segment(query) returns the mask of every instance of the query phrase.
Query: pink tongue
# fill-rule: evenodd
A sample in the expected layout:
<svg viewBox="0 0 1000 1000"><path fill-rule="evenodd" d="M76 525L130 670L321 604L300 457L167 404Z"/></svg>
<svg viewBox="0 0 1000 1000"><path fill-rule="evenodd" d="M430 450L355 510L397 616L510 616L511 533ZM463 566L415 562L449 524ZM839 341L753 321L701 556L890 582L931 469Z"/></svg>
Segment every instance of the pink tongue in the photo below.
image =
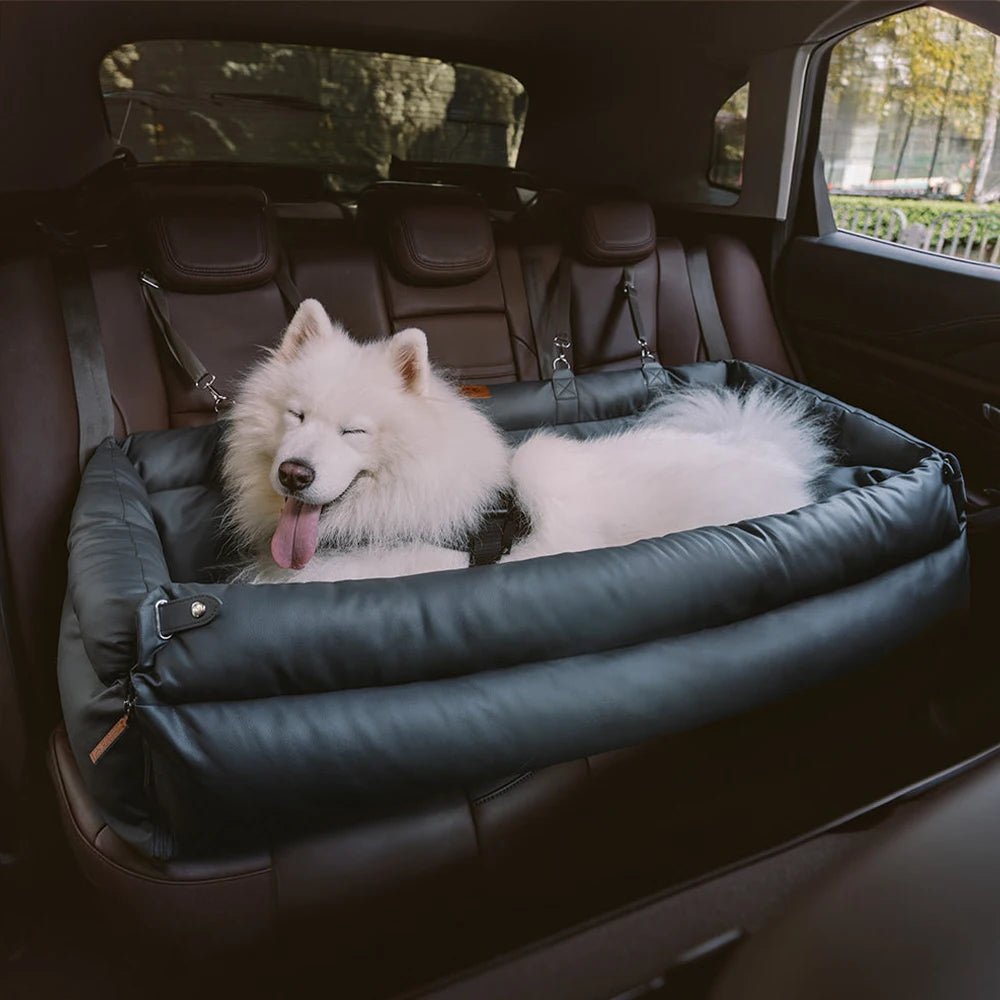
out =
<svg viewBox="0 0 1000 1000"><path fill-rule="evenodd" d="M276 564L285 569L301 569L309 562L316 550L318 539L318 526L321 509L318 505L305 504L289 497L285 502L280 515L279 521L271 541L271 553Z"/></svg>

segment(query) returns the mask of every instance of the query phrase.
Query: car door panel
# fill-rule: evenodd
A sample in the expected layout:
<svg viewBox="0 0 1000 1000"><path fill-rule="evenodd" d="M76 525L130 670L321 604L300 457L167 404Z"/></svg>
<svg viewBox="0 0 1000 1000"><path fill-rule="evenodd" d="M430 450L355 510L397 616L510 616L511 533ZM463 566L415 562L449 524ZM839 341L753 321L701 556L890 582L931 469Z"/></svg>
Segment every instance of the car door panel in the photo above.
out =
<svg viewBox="0 0 1000 1000"><path fill-rule="evenodd" d="M820 237L798 237L788 246L779 271L778 295L807 376L816 385L859 406L875 412L959 456L974 494L1000 485L1000 429L990 407L1000 407L1000 268L901 247L851 233L835 232Z"/></svg>

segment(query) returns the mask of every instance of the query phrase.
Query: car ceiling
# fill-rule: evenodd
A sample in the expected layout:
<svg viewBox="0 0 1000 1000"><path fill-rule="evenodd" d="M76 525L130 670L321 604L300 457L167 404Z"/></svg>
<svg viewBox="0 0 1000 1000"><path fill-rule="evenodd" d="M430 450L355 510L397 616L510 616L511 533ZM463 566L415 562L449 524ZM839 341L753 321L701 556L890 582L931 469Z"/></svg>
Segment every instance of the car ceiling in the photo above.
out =
<svg viewBox="0 0 1000 1000"><path fill-rule="evenodd" d="M122 42L161 37L178 37L298 42L433 56L503 69L518 77L528 89L529 113L519 166L578 182L631 184L650 193L652 177L705 172L714 110L746 78L749 65L760 54L823 38L904 5L898 3L788 2L493 2L252 2L14 2L0 3L0 124L5 141L0 163L0 192L69 188L109 159L114 148L106 127L97 79L100 57Z"/></svg>

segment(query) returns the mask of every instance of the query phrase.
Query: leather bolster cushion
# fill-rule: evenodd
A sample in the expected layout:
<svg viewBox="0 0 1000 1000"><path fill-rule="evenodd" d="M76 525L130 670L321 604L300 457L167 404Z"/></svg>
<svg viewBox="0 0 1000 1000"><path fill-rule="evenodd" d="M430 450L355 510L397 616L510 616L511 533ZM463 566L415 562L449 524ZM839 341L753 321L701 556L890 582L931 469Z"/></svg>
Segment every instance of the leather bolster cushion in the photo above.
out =
<svg viewBox="0 0 1000 1000"><path fill-rule="evenodd" d="M579 228L580 249L584 258L594 263L609 265L624 265L638 262L651 254L656 247L656 227L652 207L647 203L635 200L620 199L585 203L580 211Z"/></svg>
<svg viewBox="0 0 1000 1000"><path fill-rule="evenodd" d="M277 270L280 256L272 210L264 192L252 187L189 187L151 184L137 187L137 213L141 221L141 238L148 267L163 286L174 291L216 293L249 289L272 281Z"/></svg>
<svg viewBox="0 0 1000 1000"><path fill-rule="evenodd" d="M217 428L154 432L102 445L85 472L71 527L69 585L60 651L60 685L71 742L91 791L112 826L145 853L161 857L266 840L297 826L460 788L490 775L541 767L730 717L867 664L965 605L967 570L963 486L955 460L870 416L797 386L831 417L845 464L834 471L820 501L787 514L679 533L622 547L401 579L261 586L173 581L205 578L213 548L197 532L210 533ZM638 371L579 376L580 419L566 431L585 437L621 428L646 398ZM511 430L552 420L554 396L548 382L499 386L485 406ZM742 362L722 362L667 370L668 384L789 382ZM208 624L160 637L155 606L161 600L209 603L217 612ZM95 766L86 755L118 718L130 687L135 701L131 725ZM187 550L202 547L200 567Z"/></svg>
<svg viewBox="0 0 1000 1000"><path fill-rule="evenodd" d="M371 188L360 199L358 211L359 223L383 249L392 271L400 281L419 286L447 286L466 283L482 276L492 267L496 255L491 223L486 208L477 195L459 188L418 186L386 182Z"/></svg>

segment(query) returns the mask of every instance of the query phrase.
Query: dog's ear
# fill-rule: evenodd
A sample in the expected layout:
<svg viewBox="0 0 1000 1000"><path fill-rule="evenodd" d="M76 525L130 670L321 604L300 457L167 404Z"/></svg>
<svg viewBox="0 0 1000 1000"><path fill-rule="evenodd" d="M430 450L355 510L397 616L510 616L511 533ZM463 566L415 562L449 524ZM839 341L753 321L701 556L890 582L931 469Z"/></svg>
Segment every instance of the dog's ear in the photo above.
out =
<svg viewBox="0 0 1000 1000"><path fill-rule="evenodd" d="M338 332L322 305L316 299L305 299L298 307L283 336L278 352L286 358L293 358L307 342L316 339L335 336Z"/></svg>
<svg viewBox="0 0 1000 1000"><path fill-rule="evenodd" d="M424 394L428 390L430 375L430 366L426 336L422 330L415 328L409 328L395 334L389 341L390 354L393 362L403 381L406 390L416 394Z"/></svg>

